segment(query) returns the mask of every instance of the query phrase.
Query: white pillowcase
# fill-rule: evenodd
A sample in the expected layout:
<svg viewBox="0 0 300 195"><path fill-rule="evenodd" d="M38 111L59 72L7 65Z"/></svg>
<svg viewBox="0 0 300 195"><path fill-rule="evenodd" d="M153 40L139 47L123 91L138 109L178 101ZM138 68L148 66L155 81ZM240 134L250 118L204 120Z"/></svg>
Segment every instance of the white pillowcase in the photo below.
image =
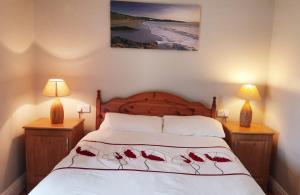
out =
<svg viewBox="0 0 300 195"><path fill-rule="evenodd" d="M135 131L139 132L158 133L162 133L162 124L163 122L162 117L153 116L137 115L133 115L118 113L105 113L105 118L100 127L100 130L107 130L105 129L120 131Z"/></svg>
<svg viewBox="0 0 300 195"><path fill-rule="evenodd" d="M221 123L218 121L212 118L201 116L196 115L194 116L164 116L163 119L164 123L163 128L163 133L167 133L172 134L187 136L207 136L224 138L225 134Z"/></svg>

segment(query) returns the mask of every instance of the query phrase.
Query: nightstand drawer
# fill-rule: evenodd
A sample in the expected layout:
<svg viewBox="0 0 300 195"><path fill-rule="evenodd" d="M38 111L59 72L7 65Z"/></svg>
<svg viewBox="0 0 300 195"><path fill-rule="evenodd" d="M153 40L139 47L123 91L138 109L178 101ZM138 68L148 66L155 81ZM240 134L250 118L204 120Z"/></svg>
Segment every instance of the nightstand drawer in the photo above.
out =
<svg viewBox="0 0 300 195"><path fill-rule="evenodd" d="M48 175L58 162L59 162L68 154L69 150L69 139L66 133L62 132L56 132L49 134L48 130L43 130L39 131L33 130L26 130L26 147L27 175L28 175L27 179L28 183L32 184L36 184L40 182L44 177Z"/></svg>
<svg viewBox="0 0 300 195"><path fill-rule="evenodd" d="M266 173L267 173L265 169L268 167L269 160L267 155L271 153L271 148L270 144L272 139L272 136L252 135L234 135L233 139L232 140L232 146L231 144L232 149L254 178L261 178L265 177Z"/></svg>
<svg viewBox="0 0 300 195"><path fill-rule="evenodd" d="M54 167L60 160L68 154L68 137L64 135L59 135L37 134L29 133L26 138L26 149L28 153L28 157L31 163L28 166L29 170L32 170L34 175L39 176L46 176Z"/></svg>

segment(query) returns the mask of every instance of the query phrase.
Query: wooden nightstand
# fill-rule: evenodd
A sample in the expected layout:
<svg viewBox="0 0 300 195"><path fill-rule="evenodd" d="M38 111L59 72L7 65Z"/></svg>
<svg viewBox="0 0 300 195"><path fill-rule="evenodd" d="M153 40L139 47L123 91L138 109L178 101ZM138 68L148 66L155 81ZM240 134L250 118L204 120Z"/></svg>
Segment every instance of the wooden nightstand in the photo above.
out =
<svg viewBox="0 0 300 195"><path fill-rule="evenodd" d="M51 124L50 120L46 118L41 118L28 125L24 127L25 131L26 151L26 174L27 190L28 192L34 188L42 179L48 175L58 162L60 162L70 151L84 135L84 120L80 119L65 119L64 124L60 124L56 125Z"/></svg>
<svg viewBox="0 0 300 195"><path fill-rule="evenodd" d="M233 122L227 122L223 124L226 135L226 140L229 145L235 154L241 161L250 173L265 192L267 191L269 176L271 153L273 142L273 136L275 133L273 130L263 125L253 124L248 128L240 127L239 123Z"/></svg>
<svg viewBox="0 0 300 195"><path fill-rule="evenodd" d="M229 122L223 123L223 124L226 135L226 140L229 145L233 151L241 161L264 191L266 192L268 184L269 176L270 163L271 153L273 141L273 136L275 132L271 129L265 126L256 124L252 124L250 128L244 128L239 126L239 123Z"/></svg>

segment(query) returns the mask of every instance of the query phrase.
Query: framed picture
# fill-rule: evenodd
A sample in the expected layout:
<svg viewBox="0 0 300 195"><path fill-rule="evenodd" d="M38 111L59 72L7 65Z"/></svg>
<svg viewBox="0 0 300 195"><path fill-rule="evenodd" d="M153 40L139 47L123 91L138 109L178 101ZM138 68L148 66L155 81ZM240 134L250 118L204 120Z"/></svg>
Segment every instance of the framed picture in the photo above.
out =
<svg viewBox="0 0 300 195"><path fill-rule="evenodd" d="M167 4L133 2L119 1L111 1L111 46L117 48L130 48L153 49L185 50L192 51L197 51L199 46L200 23L201 9L199 5Z"/></svg>

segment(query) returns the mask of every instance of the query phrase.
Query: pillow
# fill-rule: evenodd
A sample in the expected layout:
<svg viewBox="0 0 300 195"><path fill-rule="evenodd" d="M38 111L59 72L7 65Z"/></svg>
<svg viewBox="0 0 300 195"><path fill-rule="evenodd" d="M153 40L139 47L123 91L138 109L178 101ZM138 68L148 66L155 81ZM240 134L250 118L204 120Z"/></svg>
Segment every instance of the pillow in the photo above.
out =
<svg viewBox="0 0 300 195"><path fill-rule="evenodd" d="M163 133L175 134L179 135L188 136L207 136L224 138L225 134L221 123L218 121L212 118L201 116L196 115L194 116L164 116L163 119L164 122L163 127Z"/></svg>
<svg viewBox="0 0 300 195"><path fill-rule="evenodd" d="M133 115L117 113L105 113L105 118L103 122L100 127L100 130L111 129L109 130L126 131L136 131L140 132L157 133L162 133L162 117L153 116L137 115Z"/></svg>

